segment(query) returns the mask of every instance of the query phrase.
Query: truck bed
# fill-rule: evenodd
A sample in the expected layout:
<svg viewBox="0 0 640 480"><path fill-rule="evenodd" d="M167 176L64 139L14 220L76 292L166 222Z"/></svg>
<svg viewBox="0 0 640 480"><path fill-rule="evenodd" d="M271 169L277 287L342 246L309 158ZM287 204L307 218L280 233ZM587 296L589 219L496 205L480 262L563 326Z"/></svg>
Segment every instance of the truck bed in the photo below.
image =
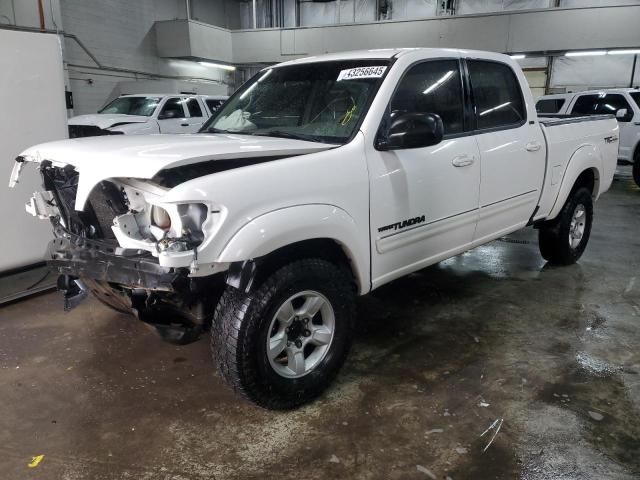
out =
<svg viewBox="0 0 640 480"><path fill-rule="evenodd" d="M617 149L617 142L610 142L609 138L618 136L618 123L613 115L596 115L584 116L551 114L538 117L547 145L547 170L539 206L535 219L542 219L557 210L556 202L568 168L572 160L580 150L587 155L594 155L599 159L602 181L596 181L595 199L608 189L616 167Z"/></svg>

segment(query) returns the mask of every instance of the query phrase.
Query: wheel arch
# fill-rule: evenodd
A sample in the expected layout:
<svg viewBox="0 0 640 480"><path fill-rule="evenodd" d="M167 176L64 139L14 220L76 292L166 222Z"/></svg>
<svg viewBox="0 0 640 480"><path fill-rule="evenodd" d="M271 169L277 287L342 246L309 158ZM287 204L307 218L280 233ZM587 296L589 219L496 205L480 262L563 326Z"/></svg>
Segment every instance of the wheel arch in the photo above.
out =
<svg viewBox="0 0 640 480"><path fill-rule="evenodd" d="M570 159L562 180L562 184L553 207L547 218L551 219L555 218L559 213L567 200L572 193L579 188L584 187L589 189L594 200L598 198L601 192L601 181L602 157L598 148L592 145L588 145L580 148L575 152Z"/></svg>
<svg viewBox="0 0 640 480"><path fill-rule="evenodd" d="M348 213L336 206L323 204L312 204L285 208L270 212L254 219L237 231L224 248L218 257L217 262L231 264L230 274L246 280L247 275L252 276L255 272L247 273L247 269L254 270L256 263L260 265L260 275L273 270L288 261L312 257L322 258L344 266L348 269L360 294L367 293L370 289L368 226L358 226L355 221Z"/></svg>

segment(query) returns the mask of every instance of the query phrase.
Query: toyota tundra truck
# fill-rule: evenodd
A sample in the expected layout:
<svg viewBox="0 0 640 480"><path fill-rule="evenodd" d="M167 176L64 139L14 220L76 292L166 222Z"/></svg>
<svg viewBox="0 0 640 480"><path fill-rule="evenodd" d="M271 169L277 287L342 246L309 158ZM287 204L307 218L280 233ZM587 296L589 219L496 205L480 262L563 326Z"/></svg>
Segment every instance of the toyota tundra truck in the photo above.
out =
<svg viewBox="0 0 640 480"><path fill-rule="evenodd" d="M10 184L17 182L23 165L37 165L44 185L28 202L27 211L52 223L54 236L45 255L50 266L57 271L66 309L72 308L90 293L113 310L131 313L156 328L166 340L185 344L210 331L213 360L222 377L241 395L266 409L291 409L318 397L336 376L347 355L354 332L356 298L398 278L528 226L538 228L541 255L549 262L563 265L575 263L585 251L592 227L594 202L612 185L618 147L618 125L613 115L539 119L523 72L511 58L502 54L452 49L387 49L334 54L299 59L266 68L241 87L196 135L109 136L52 142L31 147L17 157Z"/></svg>

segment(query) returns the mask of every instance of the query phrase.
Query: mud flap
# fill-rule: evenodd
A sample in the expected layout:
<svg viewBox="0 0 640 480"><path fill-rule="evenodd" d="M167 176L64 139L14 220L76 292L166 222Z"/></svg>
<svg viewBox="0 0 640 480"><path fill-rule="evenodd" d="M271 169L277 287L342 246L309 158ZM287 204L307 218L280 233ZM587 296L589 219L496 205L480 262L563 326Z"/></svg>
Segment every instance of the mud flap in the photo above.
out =
<svg viewBox="0 0 640 480"><path fill-rule="evenodd" d="M67 275L59 275L57 282L57 286L58 290L63 292L64 296L63 304L64 306L64 311L68 312L75 308L87 298L89 290L80 279Z"/></svg>

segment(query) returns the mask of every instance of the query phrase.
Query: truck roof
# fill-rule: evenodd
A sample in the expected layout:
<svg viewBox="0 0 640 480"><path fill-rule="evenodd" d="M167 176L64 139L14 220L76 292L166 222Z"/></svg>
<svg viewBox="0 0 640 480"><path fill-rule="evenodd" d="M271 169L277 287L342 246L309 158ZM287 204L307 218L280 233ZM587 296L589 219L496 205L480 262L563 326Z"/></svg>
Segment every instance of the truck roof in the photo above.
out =
<svg viewBox="0 0 640 480"><path fill-rule="evenodd" d="M124 97L165 97L169 96L188 97L196 97L216 99L225 99L230 98L226 95L213 95L199 94L177 93L137 93L135 94L123 94L119 96Z"/></svg>
<svg viewBox="0 0 640 480"><path fill-rule="evenodd" d="M611 88L597 89L581 91L565 93L544 95L537 100L544 99L563 98L567 98L572 97L578 95L590 94L609 93L621 93L640 92L640 88L636 87L622 87L618 88Z"/></svg>
<svg viewBox="0 0 640 480"><path fill-rule="evenodd" d="M498 58L511 60L509 56L500 53L463 49L435 48L414 48L407 47L403 48L374 49L366 50L357 50L310 56L284 62L276 66L283 66L310 63L322 61L356 60L377 59L386 59L397 58L409 54L422 52L428 56L441 55L454 57L464 55L470 55L479 58L497 59Z"/></svg>

